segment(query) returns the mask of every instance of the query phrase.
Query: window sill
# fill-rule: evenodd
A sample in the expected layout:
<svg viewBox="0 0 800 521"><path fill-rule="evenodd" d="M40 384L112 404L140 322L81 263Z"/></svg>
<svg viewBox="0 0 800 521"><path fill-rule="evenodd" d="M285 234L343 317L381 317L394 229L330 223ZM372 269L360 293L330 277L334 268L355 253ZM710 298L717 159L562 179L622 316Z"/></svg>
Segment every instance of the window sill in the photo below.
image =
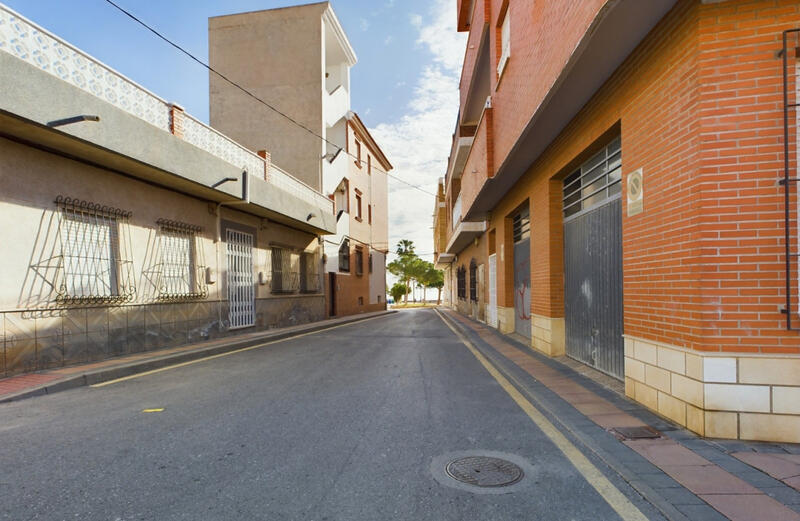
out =
<svg viewBox="0 0 800 521"><path fill-rule="evenodd" d="M354 219L359 222L363 222L363 218L359 217L355 217Z"/></svg>

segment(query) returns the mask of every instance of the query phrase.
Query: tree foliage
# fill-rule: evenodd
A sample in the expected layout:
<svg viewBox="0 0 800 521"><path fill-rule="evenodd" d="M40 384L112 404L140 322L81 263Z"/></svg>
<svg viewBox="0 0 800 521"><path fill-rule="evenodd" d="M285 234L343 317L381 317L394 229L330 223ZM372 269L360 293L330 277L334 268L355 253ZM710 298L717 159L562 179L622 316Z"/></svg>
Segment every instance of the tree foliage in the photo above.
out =
<svg viewBox="0 0 800 521"><path fill-rule="evenodd" d="M434 268L433 264L418 257L412 240L403 239L398 242L396 250L397 258L388 264L387 269L397 277L405 289L404 298L406 303L412 287L422 287L424 292L427 288L437 288L439 292L438 303L440 300L441 292L444 282L442 272Z"/></svg>
<svg viewBox="0 0 800 521"><path fill-rule="evenodd" d="M407 289L406 285L402 282L396 282L391 288L389 292L392 297L396 303L407 293Z"/></svg>

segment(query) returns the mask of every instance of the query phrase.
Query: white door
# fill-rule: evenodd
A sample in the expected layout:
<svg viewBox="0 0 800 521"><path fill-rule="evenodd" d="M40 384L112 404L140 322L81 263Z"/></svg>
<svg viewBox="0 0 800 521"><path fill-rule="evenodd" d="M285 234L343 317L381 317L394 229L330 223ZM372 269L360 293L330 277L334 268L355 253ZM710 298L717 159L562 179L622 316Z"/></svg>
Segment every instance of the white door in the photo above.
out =
<svg viewBox="0 0 800 521"><path fill-rule="evenodd" d="M253 252L253 235L245 232L229 229L226 235L227 257L227 287L229 306L229 319L230 329L247 327L255 325L254 299Z"/></svg>
<svg viewBox="0 0 800 521"><path fill-rule="evenodd" d="M492 327L497 327L497 297L496 254L493 254L488 257L489 298L487 322Z"/></svg>

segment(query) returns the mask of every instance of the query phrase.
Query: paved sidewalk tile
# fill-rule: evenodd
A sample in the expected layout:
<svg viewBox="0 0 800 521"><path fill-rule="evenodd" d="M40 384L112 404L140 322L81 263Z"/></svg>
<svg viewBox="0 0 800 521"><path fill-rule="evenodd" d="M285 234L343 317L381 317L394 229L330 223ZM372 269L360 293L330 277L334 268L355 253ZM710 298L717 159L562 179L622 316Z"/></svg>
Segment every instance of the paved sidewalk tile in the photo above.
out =
<svg viewBox="0 0 800 521"><path fill-rule="evenodd" d="M756 495L738 494L740 495L701 495L701 497L717 510L733 521L754 521L758 520L781 521L795 521L800 519L800 514L762 494Z"/></svg>

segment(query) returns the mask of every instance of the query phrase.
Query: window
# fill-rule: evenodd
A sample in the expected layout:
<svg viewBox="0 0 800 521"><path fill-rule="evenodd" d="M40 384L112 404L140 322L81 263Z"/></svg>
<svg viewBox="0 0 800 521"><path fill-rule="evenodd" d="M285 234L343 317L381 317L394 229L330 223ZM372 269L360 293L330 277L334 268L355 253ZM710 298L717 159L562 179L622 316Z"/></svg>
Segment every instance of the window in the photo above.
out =
<svg viewBox="0 0 800 521"><path fill-rule="evenodd" d="M368 223L371 224L372 220L372 205L368 205Z"/></svg>
<svg viewBox="0 0 800 521"><path fill-rule="evenodd" d="M118 242L117 221L114 216L91 212L82 212L66 210L62 213L61 233L63 264L63 284L64 296L68 298L93 299L115 297L119 294L117 280L117 256Z"/></svg>
<svg viewBox="0 0 800 521"><path fill-rule="evenodd" d="M362 213L362 193L357 189L355 190L356 206L356 214L355 218L360 221L363 220Z"/></svg>
<svg viewBox="0 0 800 521"><path fill-rule="evenodd" d="M339 271L344 272L350 272L350 244L349 239L344 239L339 249Z"/></svg>
<svg viewBox="0 0 800 521"><path fill-rule="evenodd" d="M373 269L373 256L371 252L368 257L368 267L369 273L372 273Z"/></svg>
<svg viewBox="0 0 800 521"><path fill-rule="evenodd" d="M303 252L300 257L300 291L306 293L316 293L320 291L319 262L315 253L307 252Z"/></svg>
<svg viewBox="0 0 800 521"><path fill-rule="evenodd" d="M53 298L61 305L87 305L117 303L132 300L136 295L136 287L130 250L131 243L128 223L131 213L104 205L60 196L55 199L57 223L54 258L36 267L42 269L39 273L53 289Z"/></svg>
<svg viewBox="0 0 800 521"><path fill-rule="evenodd" d="M470 264L469 272L470 298L471 301L476 302L478 301L477 286L477 266L475 260L473 259Z"/></svg>
<svg viewBox="0 0 800 521"><path fill-rule="evenodd" d="M369 154L367 157L367 166L368 174L371 174L371 157Z"/></svg>
<svg viewBox="0 0 800 521"><path fill-rule="evenodd" d="M360 246L356 246L355 251L356 256L355 259L355 274L360 277L363 273L363 248Z"/></svg>
<svg viewBox="0 0 800 521"><path fill-rule="evenodd" d="M196 244L196 233L201 229L193 225L163 219L159 219L158 250L160 257L159 270L159 277L157 284L159 299L203 298L207 295L205 280L199 273Z"/></svg>
<svg viewBox="0 0 800 521"><path fill-rule="evenodd" d="M580 212L597 206L621 194L621 141L618 136L608 145L585 162L577 169L565 178L563 182L563 216L567 218Z"/></svg>
<svg viewBox="0 0 800 521"><path fill-rule="evenodd" d="M363 306L364 302L363 296L359 296L358 299L358 304L359 306Z"/></svg>
<svg viewBox="0 0 800 521"><path fill-rule="evenodd" d="M356 158L357 156L356 163L359 168L363 167L362 166L361 145L361 143L357 140L355 141L356 149Z"/></svg>
<svg viewBox="0 0 800 521"><path fill-rule="evenodd" d="M512 219L512 231L514 244L530 237L530 220L529 207L526 202L525 206L515 213Z"/></svg>
<svg viewBox="0 0 800 521"><path fill-rule="evenodd" d="M498 62L497 71L498 77L502 75L510 55L510 5L506 10L500 29L500 39L501 53Z"/></svg>
<svg viewBox="0 0 800 521"><path fill-rule="evenodd" d="M300 272L299 268L300 260L298 253L294 252L289 249L275 246L271 247L271 288L273 293L293 293L299 289L300 276Z"/></svg>
<svg viewBox="0 0 800 521"><path fill-rule="evenodd" d="M457 269L457 296L459 299L466 300L466 269L462 266Z"/></svg>

